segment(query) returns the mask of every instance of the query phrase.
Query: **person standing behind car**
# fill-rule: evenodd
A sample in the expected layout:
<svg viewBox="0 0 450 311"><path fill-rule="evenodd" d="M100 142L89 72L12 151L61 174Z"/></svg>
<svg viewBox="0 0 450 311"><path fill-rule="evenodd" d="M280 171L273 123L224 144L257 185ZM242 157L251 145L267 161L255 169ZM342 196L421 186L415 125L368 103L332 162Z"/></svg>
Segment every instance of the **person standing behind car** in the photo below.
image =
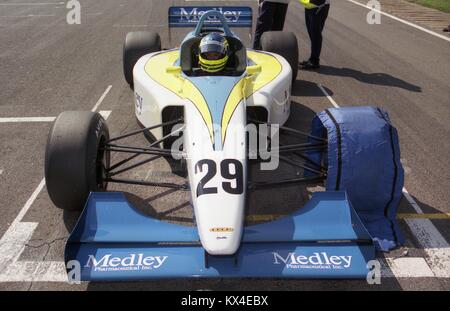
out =
<svg viewBox="0 0 450 311"><path fill-rule="evenodd" d="M261 49L261 44L260 42L262 34L267 31L282 31L284 27L285 18L290 0L259 0L259 15L257 19L257 23L255 33L253 45L253 49Z"/></svg>
<svg viewBox="0 0 450 311"><path fill-rule="evenodd" d="M299 64L303 67L301 68L307 70L316 69L320 68L320 57L322 46L322 32L329 12L330 4L330 0L299 0L302 5L305 6L305 19L308 33L310 38L311 44L311 54L309 60L305 61Z"/></svg>

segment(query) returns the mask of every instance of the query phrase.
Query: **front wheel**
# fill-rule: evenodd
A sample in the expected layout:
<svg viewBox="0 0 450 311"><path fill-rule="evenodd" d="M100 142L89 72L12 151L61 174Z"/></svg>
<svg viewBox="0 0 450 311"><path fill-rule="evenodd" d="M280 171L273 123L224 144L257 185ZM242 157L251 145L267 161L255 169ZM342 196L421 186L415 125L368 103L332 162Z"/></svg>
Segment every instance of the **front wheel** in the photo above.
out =
<svg viewBox="0 0 450 311"><path fill-rule="evenodd" d="M59 115L50 131L46 147L45 160L45 180L48 193L53 203L59 208L67 210L82 210L91 191L106 191L107 184L105 180L110 161L110 154L102 148L109 139L109 131L105 120L99 113L80 111L67 111Z"/></svg>
<svg viewBox="0 0 450 311"><path fill-rule="evenodd" d="M280 55L286 59L290 65L292 70L292 83L294 83L297 77L299 56L298 49L298 44L296 36L291 32L275 31L264 32L261 38L261 46L263 51L271 52Z"/></svg>

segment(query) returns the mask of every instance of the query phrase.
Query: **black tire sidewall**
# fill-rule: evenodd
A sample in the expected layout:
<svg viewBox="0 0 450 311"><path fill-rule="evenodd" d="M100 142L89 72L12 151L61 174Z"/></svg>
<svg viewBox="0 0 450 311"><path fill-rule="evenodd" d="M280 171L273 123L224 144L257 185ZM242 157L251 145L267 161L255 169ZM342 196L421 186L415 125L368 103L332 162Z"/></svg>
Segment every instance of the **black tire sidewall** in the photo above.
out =
<svg viewBox="0 0 450 311"><path fill-rule="evenodd" d="M297 77L298 71L298 63L299 59L298 46L298 42L295 35L291 32L279 31L271 31L263 33L261 40L261 46L263 51L271 52L280 55L285 58L290 65L292 70L292 83L294 83Z"/></svg>
<svg viewBox="0 0 450 311"><path fill-rule="evenodd" d="M141 32L131 32L127 34L123 47L123 67L124 75L125 79L132 89L134 84L133 77L133 70L135 65L140 58L145 55L151 53L156 52L161 50L161 41L160 37L157 33L151 32L139 31Z"/></svg>
<svg viewBox="0 0 450 311"><path fill-rule="evenodd" d="M45 174L47 190L52 201L57 207L68 210L81 210L84 206L85 202L91 191L102 191L106 190L102 183L99 185L97 165L98 161L99 150L101 142L106 142L109 138L109 132L106 122L99 113L70 111L71 112L63 112L56 120L50 131L46 147L45 162ZM109 153L106 153L106 167L109 167Z"/></svg>
<svg viewBox="0 0 450 311"><path fill-rule="evenodd" d="M104 154L107 158L107 167L109 167L109 152L101 151L100 148L102 142L104 144L109 138L109 131L105 120L100 114L96 113L90 124L91 128L89 130L88 134L87 143L88 147L86 153L86 166L85 170L87 178L86 181L89 187L89 191L101 191L106 190L106 186L102 186L103 181L99 180L98 172L97 167L99 159L99 156Z"/></svg>

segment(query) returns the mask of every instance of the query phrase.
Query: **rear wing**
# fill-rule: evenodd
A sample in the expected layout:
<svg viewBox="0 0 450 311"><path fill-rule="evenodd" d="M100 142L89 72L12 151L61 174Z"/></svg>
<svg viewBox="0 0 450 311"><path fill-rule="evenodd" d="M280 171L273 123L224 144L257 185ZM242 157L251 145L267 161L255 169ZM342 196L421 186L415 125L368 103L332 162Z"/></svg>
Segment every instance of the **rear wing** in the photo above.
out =
<svg viewBox="0 0 450 311"><path fill-rule="evenodd" d="M183 28L196 27L201 16L205 13L212 10L221 12L225 18L228 26L235 28L249 28L249 37L251 38L252 29L253 23L252 8L244 6L228 6L224 7L218 6L174 6L169 8L168 13L169 39L171 41L171 28ZM220 19L215 16L209 16L205 21L204 25L213 27L221 24Z"/></svg>

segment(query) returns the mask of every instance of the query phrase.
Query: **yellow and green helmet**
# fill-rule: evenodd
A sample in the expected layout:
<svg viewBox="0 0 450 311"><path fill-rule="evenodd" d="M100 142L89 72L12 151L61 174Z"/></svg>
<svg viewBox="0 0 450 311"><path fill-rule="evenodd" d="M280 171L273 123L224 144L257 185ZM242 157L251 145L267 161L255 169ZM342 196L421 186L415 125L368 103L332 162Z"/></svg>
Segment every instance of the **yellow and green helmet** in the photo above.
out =
<svg viewBox="0 0 450 311"><path fill-rule="evenodd" d="M228 42L224 36L219 33L212 32L208 34L200 40L199 51L199 62L200 66L203 71L213 73L218 72L224 69L226 64L228 60L229 48Z"/></svg>

